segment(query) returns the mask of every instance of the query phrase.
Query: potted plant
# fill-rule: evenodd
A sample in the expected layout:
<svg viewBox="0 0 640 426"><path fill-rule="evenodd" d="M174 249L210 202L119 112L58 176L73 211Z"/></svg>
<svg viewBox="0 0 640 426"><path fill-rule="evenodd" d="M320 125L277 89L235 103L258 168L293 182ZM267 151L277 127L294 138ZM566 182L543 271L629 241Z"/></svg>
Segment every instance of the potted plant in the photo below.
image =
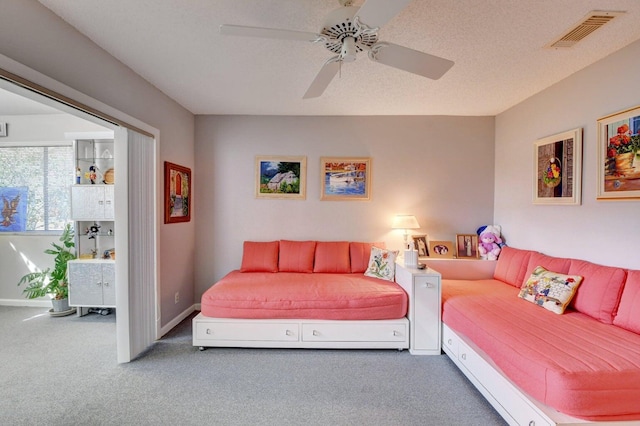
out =
<svg viewBox="0 0 640 426"><path fill-rule="evenodd" d="M76 258L75 252L74 231L70 224L67 223L59 240L61 244L52 243L53 249L47 249L44 253L54 255L54 269L48 268L43 271L30 273L23 276L17 285L27 284L27 287L23 291L30 300L48 295L52 296L53 313L69 311L68 294L67 262Z"/></svg>

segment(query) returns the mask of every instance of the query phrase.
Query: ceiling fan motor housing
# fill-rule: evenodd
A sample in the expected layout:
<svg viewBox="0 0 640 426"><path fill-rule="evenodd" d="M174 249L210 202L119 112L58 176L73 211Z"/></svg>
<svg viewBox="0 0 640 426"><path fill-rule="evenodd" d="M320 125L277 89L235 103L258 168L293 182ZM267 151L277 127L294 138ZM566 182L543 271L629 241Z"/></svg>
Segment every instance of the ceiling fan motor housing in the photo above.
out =
<svg viewBox="0 0 640 426"><path fill-rule="evenodd" d="M321 33L327 39L324 43L327 49L339 55L342 60L348 62L355 60L356 53L368 49L378 41L377 29L370 29L364 26L360 23L354 17L359 9L358 7L341 7L331 12L327 17Z"/></svg>

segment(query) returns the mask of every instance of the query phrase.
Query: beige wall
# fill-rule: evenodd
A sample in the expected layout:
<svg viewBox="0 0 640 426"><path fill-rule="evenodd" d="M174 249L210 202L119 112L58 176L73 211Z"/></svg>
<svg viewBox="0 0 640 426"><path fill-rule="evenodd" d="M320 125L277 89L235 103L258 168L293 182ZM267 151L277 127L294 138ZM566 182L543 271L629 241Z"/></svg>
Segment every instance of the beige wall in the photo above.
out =
<svg viewBox="0 0 640 426"><path fill-rule="evenodd" d="M188 167L194 167L194 119L193 115L78 32L35 0L2 0L0 19L0 54L20 63L36 71L159 130L158 192L159 220L162 224L162 165L165 160ZM191 222L160 226L160 264L159 268L161 311L161 325L165 325L194 303L193 285L194 279L195 214ZM174 305L174 293L180 291L180 303Z"/></svg>
<svg viewBox="0 0 640 426"><path fill-rule="evenodd" d="M401 232L391 230L393 215L402 213L415 214L422 228L415 233L427 233L431 239L454 240L455 233L473 233L480 226L493 220L493 161L494 117L377 116L368 117L196 116L196 213L199 219L196 240L196 298L216 280L240 266L243 240L299 239L384 241L392 248L402 248ZM345 201L320 201L320 156L364 156L372 158L372 199L367 202ZM305 201L255 199L255 155L302 155L307 157L307 196Z"/></svg>
<svg viewBox="0 0 640 426"><path fill-rule="evenodd" d="M637 79L640 74L640 41L631 45L588 67L496 117L496 159L495 220L502 225L510 245L537 250L553 255L574 257L605 264L640 269L640 228L637 223L640 216L640 201L597 201L597 118L640 105L640 86ZM541 206L532 204L533 144L536 139L578 127L583 128L583 201L581 206Z"/></svg>

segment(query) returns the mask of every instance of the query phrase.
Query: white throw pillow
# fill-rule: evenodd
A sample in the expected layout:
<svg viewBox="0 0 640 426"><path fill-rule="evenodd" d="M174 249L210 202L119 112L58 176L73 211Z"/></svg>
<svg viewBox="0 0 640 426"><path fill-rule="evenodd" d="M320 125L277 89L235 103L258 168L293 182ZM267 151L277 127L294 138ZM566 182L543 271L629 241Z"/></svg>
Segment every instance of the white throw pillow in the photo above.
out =
<svg viewBox="0 0 640 426"><path fill-rule="evenodd" d="M387 250L376 247L372 247L371 250L368 267L364 274L366 276L373 277L389 281L394 281L395 277L395 261L398 254L398 251Z"/></svg>

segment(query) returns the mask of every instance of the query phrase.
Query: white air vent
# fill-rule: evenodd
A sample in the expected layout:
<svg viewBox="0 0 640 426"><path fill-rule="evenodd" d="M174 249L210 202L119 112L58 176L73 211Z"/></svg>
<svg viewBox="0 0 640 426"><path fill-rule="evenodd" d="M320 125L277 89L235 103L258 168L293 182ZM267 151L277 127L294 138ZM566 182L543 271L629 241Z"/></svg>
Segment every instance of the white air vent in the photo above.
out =
<svg viewBox="0 0 640 426"><path fill-rule="evenodd" d="M573 28L565 34L546 46L549 48L568 48L572 47L577 43L616 17L626 13L621 11L617 12L609 11L592 11Z"/></svg>

